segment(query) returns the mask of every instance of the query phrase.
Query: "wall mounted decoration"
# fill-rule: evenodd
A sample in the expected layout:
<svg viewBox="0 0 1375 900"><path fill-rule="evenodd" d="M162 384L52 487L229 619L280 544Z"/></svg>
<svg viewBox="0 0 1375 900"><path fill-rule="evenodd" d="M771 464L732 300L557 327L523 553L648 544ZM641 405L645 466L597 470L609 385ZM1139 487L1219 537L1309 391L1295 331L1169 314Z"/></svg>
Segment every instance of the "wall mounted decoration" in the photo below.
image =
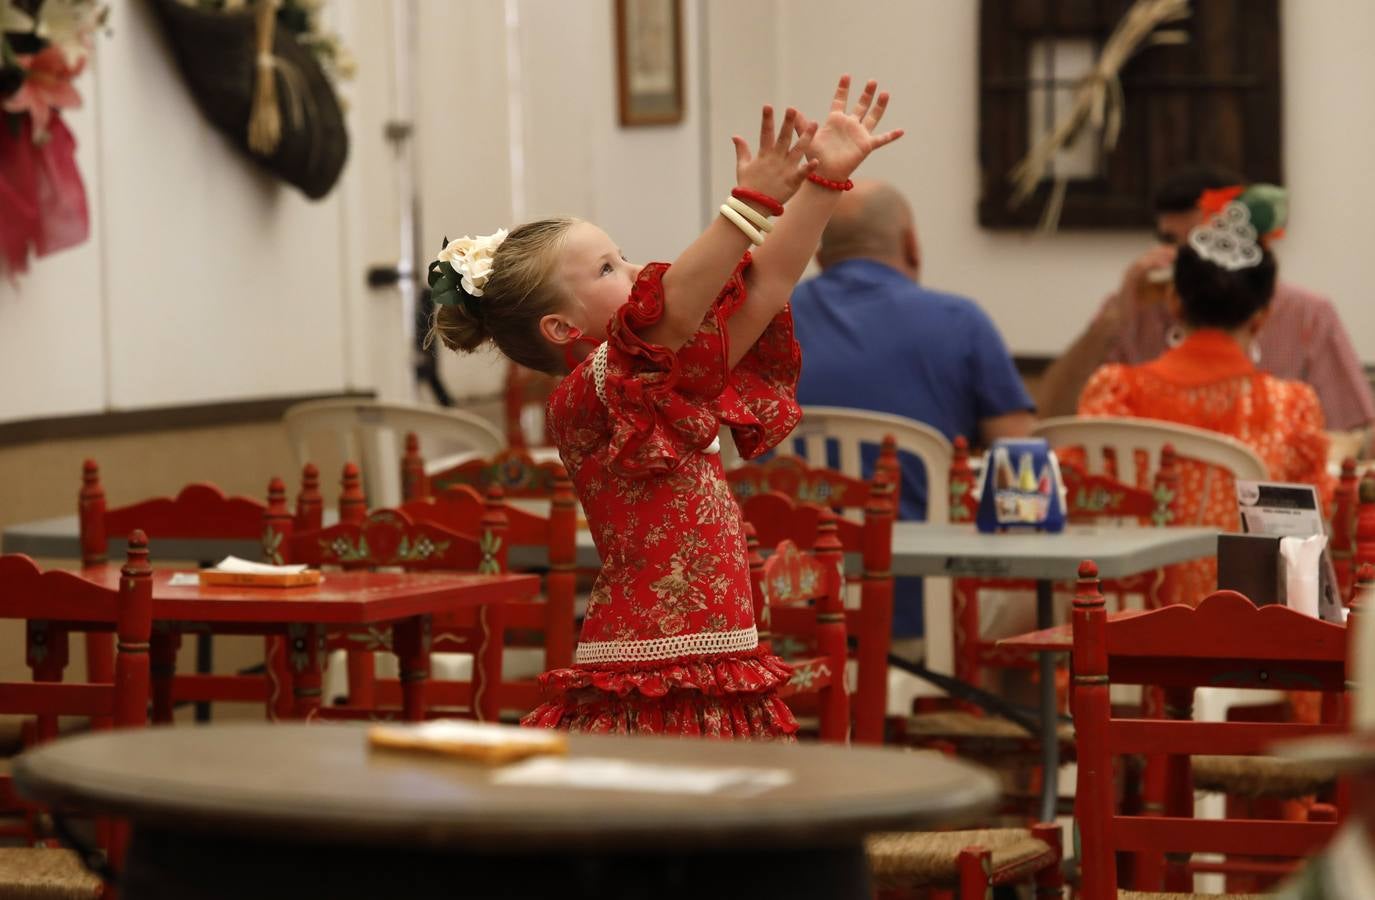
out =
<svg viewBox="0 0 1375 900"><path fill-rule="evenodd" d="M40 257L80 244L90 233L85 189L75 161L76 142L63 120L61 110L79 107L82 100L73 83L85 66L95 32L103 26L108 10L100 0L0 0L0 272L12 280L27 269L30 256Z"/></svg>
<svg viewBox="0 0 1375 900"><path fill-rule="evenodd" d="M352 62L337 40L319 25L319 0L191 0L152 0L193 98L208 120L254 161L316 200L326 195L336 183L348 155L348 135L333 80L351 74Z"/></svg>
<svg viewBox="0 0 1375 900"><path fill-rule="evenodd" d="M1182 163L1207 162L1237 170L1254 182L1283 183L1279 0L1008 0L981 0L979 34L979 224L991 228L1045 228L1140 229L1153 227L1152 195L1165 174Z"/></svg>
<svg viewBox="0 0 1375 900"><path fill-rule="evenodd" d="M620 123L625 126L681 123L684 113L682 12L680 0L615 0L615 19Z"/></svg>

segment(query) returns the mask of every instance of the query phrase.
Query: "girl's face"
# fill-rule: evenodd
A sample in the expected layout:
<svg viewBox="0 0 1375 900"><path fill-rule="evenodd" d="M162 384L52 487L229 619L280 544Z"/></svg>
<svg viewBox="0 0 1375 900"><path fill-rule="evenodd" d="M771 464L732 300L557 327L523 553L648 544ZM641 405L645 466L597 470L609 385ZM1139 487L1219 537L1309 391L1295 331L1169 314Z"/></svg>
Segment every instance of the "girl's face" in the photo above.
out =
<svg viewBox="0 0 1375 900"><path fill-rule="evenodd" d="M605 339L609 320L627 300L634 282L643 267L627 261L618 247L603 230L587 222L579 222L571 226L563 242L560 260L556 268L557 275L572 301L563 318L585 336L599 341Z"/></svg>

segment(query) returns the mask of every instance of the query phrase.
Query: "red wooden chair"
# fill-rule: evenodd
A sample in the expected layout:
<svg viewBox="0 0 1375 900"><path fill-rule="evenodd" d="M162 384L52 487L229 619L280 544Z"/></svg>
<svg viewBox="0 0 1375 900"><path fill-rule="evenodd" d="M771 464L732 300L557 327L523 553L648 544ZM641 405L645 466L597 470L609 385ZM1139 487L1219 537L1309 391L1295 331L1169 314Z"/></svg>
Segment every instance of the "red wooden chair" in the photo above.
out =
<svg viewBox="0 0 1375 900"><path fill-rule="evenodd" d="M112 721L115 727L138 727L145 724L150 675L148 650L151 630L152 590L146 536L134 529L128 537L128 554L119 591L98 587L72 573L57 571L41 572L30 558L20 555L0 556L0 618L26 620L26 660L33 673L33 681L0 683L0 713L35 716L37 741L56 738L58 716L85 716ZM0 897L103 896L102 882L88 872L76 854L67 850L31 847L0 849ZM60 683L69 658L68 635L73 630L111 631L119 638L111 682ZM127 825L103 820L97 831L111 869L119 871L127 840ZM18 800L7 772L0 776L0 794L13 802Z"/></svg>
<svg viewBox="0 0 1375 900"><path fill-rule="evenodd" d="M864 484L865 496L862 524L838 516L835 520L837 536L845 552L859 554L862 561L858 607L845 609L847 634L856 641L856 687L851 698L854 720L853 739L858 742L882 743L887 699L888 656L892 638L893 578L891 572L893 523L895 510L890 470L882 465L871 483ZM786 494L771 490L761 492L747 490L740 504L745 520L754 526L761 546L774 546L787 539L804 549L812 549L822 517L831 506L797 501ZM828 498L854 497L858 490L852 485L831 491L845 476L823 470L807 470L803 464L773 460L761 470L746 466L747 473L736 479L733 488L739 490L740 484L773 484L765 476L750 483L750 472L803 472L798 489L811 490L813 495L825 483Z"/></svg>
<svg viewBox="0 0 1375 900"><path fill-rule="evenodd" d="M1358 502L1354 530L1354 561L1356 565L1375 564L1375 470L1370 470L1360 479L1358 490ZM1354 593L1346 597L1349 602Z"/></svg>
<svg viewBox="0 0 1375 900"><path fill-rule="evenodd" d="M529 600L505 604L501 615L508 632L502 646L510 647L532 640L543 649L543 668L547 670L572 665L575 638L576 556L577 509L571 483L560 465L555 472L549 516L542 516L505 502L502 487L488 486L485 498L468 486L452 486L429 498L407 502L400 509L417 521L430 522L457 532L475 534L500 511L505 520L504 547L508 554L516 548L537 548L547 554L548 566L544 571L542 596ZM503 679L495 687L501 709L531 710L540 700L540 690L534 678Z"/></svg>
<svg viewBox="0 0 1375 900"><path fill-rule="evenodd" d="M411 485L404 507L415 517L438 522L459 531L472 531L482 516L482 494L497 490L496 499L550 501L547 516L508 502L505 507L508 522L507 541L512 548L530 548L547 556L548 565L525 569L545 576L544 597L507 606L508 627L507 648L537 646L544 650L544 670L571 665L575 640L577 593L580 573L576 566L576 541L579 513L572 483L559 461L536 462L522 449L514 447L487 459L472 459L426 477L418 448L409 443L402 463L403 483ZM537 684L532 677L503 681L500 688L506 709L530 709L541 699Z"/></svg>
<svg viewBox="0 0 1375 900"><path fill-rule="evenodd" d="M1073 613L1073 706L1078 747L1077 820L1082 843L1081 897L1087 900L1117 898L1118 883L1117 850L1138 855L1135 888L1159 891L1160 868L1151 862L1164 856L1164 888L1173 891L1192 891L1191 854L1200 852L1303 858L1331 838L1337 826L1330 821L1194 820L1191 757L1195 755L1257 755L1277 740L1338 731L1342 725L1277 722L1194 722L1189 718L1194 687L1204 685L1265 689L1294 688L1341 692L1345 689L1346 632L1343 628L1276 605L1258 608L1236 592L1220 591L1208 596L1196 609L1180 604L1108 619L1093 563L1082 564ZM1163 815L1122 814L1115 805L1114 761L1130 754L1163 755L1167 773ZM1116 717L1109 704L1109 687L1120 682L1162 687L1171 718Z"/></svg>
<svg viewBox="0 0 1375 900"><path fill-rule="evenodd" d="M760 558L752 526L746 523L752 580L755 592L755 615L762 645L770 644L775 635L797 638L816 651L812 656L788 659L795 671L791 680L779 693L784 699L805 697L813 699L819 722L820 740L846 743L850 728L849 697L844 683L847 654L845 619L841 595L843 579L843 549L837 537L834 514L822 514L811 553L802 552L791 540L781 541L766 562Z"/></svg>
<svg viewBox="0 0 1375 900"><path fill-rule="evenodd" d="M1032 881L1037 900L1063 897L1061 826L1056 823L1036 823L1027 828L996 828L939 832L903 832L874 834L866 838L866 853L878 900L905 900L909 898L953 898L957 900L989 900L995 887Z"/></svg>
<svg viewBox="0 0 1375 900"><path fill-rule="evenodd" d="M89 459L83 465L83 482L79 497L79 523L83 565L93 565L105 562L109 541L129 534L136 526L156 541L201 540L241 541L256 546L262 545L265 506L261 501L245 497L228 497L211 483L194 483L183 488L176 497L155 498L114 509L108 509L97 463ZM202 704L213 702L266 702L271 694L270 679L256 676L178 673L174 681L174 700ZM109 634L90 633L86 636L88 672L93 681L108 681L112 675L113 644ZM304 467L302 487L298 500L298 515L318 524L320 513L317 469L312 465ZM280 643L274 638L267 638L265 656L270 666ZM274 555L272 547L264 547L263 553L269 559Z"/></svg>
<svg viewBox="0 0 1375 900"><path fill-rule="evenodd" d="M285 510L280 479L273 479L267 529L286 562L345 569L393 567L416 571L467 571L491 573L506 571L505 517L499 504L488 508L480 524L480 537L458 532L429 521L417 521L402 509L365 510L357 466L346 463L337 525L296 532L293 519ZM429 686L431 705L436 708L468 708L479 719L496 719L500 709L500 696L486 687L500 683L504 605L496 604L477 609L463 608L432 622L431 645L453 644L475 654L472 682L434 681ZM328 635L326 648L347 650L349 662L349 702L346 708L322 707L323 717L384 717L401 707L400 682L376 682L373 655L378 650L390 651L389 635L377 630Z"/></svg>
<svg viewBox="0 0 1375 900"><path fill-rule="evenodd" d="M1359 499L1359 487L1355 460L1349 457L1343 460L1339 481L1334 491L1332 515L1329 530L1329 551L1337 579L1339 592L1344 601L1349 602L1353 594L1354 586L1356 539L1356 521Z"/></svg>
<svg viewBox="0 0 1375 900"><path fill-rule="evenodd" d="M527 409L533 405L543 408L556 381L547 375L513 363L508 363L503 393L503 420L508 446L515 450L525 450L528 443L523 417ZM543 429L542 444L548 446L554 444L546 422Z"/></svg>
<svg viewBox="0 0 1375 900"><path fill-rule="evenodd" d="M524 449L512 447L489 458L471 458L451 467L425 476L423 462L416 451L413 455L408 444L407 456L403 460L403 482L409 480L413 487L404 497L408 500L438 495L449 487L464 485L483 491L492 486L500 487L507 497L516 498L547 499L552 497L560 480L567 480L567 475L561 463L555 460L536 462ZM418 465L421 478L414 477Z"/></svg>

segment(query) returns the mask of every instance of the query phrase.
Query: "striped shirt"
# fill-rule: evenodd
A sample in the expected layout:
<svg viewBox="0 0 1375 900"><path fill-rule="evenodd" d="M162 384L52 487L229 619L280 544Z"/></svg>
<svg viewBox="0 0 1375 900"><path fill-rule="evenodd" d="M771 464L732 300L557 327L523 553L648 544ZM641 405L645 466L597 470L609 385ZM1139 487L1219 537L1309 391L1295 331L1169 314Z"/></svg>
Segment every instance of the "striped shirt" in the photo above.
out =
<svg viewBox="0 0 1375 900"><path fill-rule="evenodd" d="M1375 399L1372 395L1370 383L1330 299L1289 284L1278 283L1270 308L1270 315L1258 337L1261 370L1282 379L1306 382L1313 388L1322 407L1327 428L1336 431L1359 429L1375 422ZM1109 351L1106 361L1138 365L1159 357L1167 348L1167 335L1172 322L1164 303L1139 306L1135 315L1126 322L1115 345Z"/></svg>

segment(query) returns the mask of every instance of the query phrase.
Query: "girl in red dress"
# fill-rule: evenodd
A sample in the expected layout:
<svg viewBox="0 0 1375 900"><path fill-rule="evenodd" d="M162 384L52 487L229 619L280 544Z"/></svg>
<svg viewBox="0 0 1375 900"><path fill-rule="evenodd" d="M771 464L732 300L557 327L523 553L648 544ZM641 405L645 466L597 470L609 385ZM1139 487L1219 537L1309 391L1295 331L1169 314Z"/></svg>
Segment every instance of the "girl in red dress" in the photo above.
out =
<svg viewBox="0 0 1375 900"><path fill-rule="evenodd" d="M801 362L787 303L851 174L870 152L902 136L900 130L875 133L889 98L871 80L851 110L844 76L824 122L811 122L790 107L776 133L771 108L764 108L757 152L736 136L737 187L709 228L672 263L631 264L603 230L577 219L545 219L489 236L449 242L430 268L430 286L437 305L433 331L451 350L472 351L491 341L516 364L565 376L548 401L549 427L573 482L602 561L572 667L545 673L541 682L555 696L525 717L525 724L577 731L780 738L796 732L796 721L774 690L791 676L786 664L758 646L740 510L724 479L716 438L722 423L730 427L742 456L756 457L786 437L801 417L794 392Z"/></svg>

